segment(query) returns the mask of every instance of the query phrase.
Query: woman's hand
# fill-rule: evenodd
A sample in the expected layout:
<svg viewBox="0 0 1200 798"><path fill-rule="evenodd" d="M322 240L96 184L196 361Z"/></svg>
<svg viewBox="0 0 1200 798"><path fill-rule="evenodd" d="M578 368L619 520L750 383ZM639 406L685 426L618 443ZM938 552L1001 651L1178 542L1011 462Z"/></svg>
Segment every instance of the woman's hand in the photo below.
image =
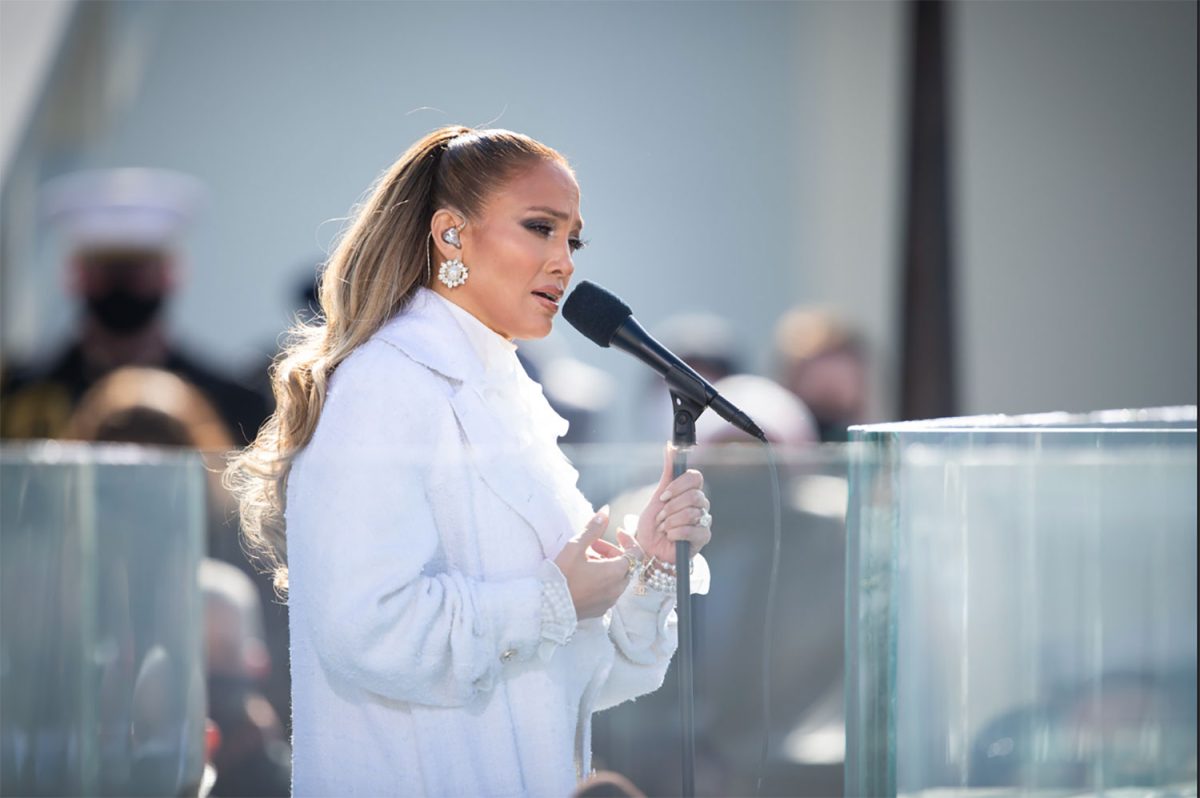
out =
<svg viewBox="0 0 1200 798"><path fill-rule="evenodd" d="M668 446L665 453L663 474L650 501L639 517L636 540L647 557L654 556L660 561L675 563L675 543L686 539L691 545L690 552L692 557L712 539L709 527L700 524L706 517L711 524L710 503L703 491L703 475L692 468L672 481L672 449Z"/></svg>
<svg viewBox="0 0 1200 798"><path fill-rule="evenodd" d="M609 522L607 505L593 517L582 532L566 544L554 561L556 565L566 578L578 620L601 616L614 605L624 590L632 571L629 560L614 546L601 540ZM615 556L603 556L597 549L602 549L605 554L615 554Z"/></svg>

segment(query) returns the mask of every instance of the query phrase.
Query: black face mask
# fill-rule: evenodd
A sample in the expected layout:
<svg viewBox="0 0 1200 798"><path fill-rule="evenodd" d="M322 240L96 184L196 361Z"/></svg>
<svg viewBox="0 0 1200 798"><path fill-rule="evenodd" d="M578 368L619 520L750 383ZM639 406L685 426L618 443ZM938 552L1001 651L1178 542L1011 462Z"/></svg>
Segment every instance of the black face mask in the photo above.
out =
<svg viewBox="0 0 1200 798"><path fill-rule="evenodd" d="M157 315L163 304L164 299L161 294L146 296L132 293L121 287L116 287L103 294L87 297L86 304L90 314L109 330L119 333L133 333L146 327Z"/></svg>

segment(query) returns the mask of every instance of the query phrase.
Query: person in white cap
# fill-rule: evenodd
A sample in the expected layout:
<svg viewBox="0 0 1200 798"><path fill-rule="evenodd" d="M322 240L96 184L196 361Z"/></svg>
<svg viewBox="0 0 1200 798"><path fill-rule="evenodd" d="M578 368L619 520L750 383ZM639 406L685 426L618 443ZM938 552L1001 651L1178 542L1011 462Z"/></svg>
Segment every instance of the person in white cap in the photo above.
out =
<svg viewBox="0 0 1200 798"><path fill-rule="evenodd" d="M81 312L74 340L50 359L14 368L0 386L0 438L53 438L61 435L75 405L88 387L115 368L132 365L163 368L197 386L216 407L236 442L251 440L269 410L264 396L209 368L181 350L169 337L162 310L179 282L178 255L180 241L204 194L202 183L187 175L159 169L130 168L79 172L56 178L43 187L43 217L62 234L67 251L70 292L80 300Z"/></svg>

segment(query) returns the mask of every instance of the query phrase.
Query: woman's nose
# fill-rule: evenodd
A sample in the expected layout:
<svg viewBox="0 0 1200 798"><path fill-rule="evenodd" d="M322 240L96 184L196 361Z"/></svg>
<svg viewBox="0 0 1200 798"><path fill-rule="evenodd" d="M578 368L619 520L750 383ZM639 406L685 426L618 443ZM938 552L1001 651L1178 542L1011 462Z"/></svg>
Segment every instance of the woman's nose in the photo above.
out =
<svg viewBox="0 0 1200 798"><path fill-rule="evenodd" d="M575 269L569 247L564 252L557 255L550 264L550 272L556 274L560 274L569 281Z"/></svg>

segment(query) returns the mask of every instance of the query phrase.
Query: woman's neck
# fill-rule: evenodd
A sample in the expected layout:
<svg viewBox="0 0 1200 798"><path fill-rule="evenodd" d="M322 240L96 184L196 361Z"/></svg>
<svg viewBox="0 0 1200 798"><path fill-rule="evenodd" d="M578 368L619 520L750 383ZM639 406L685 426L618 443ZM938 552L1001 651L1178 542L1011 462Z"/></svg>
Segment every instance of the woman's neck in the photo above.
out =
<svg viewBox="0 0 1200 798"><path fill-rule="evenodd" d="M511 343L513 339L490 323L477 304L471 301L471 297L458 289L450 289L440 284L436 284L429 289L443 299L469 314L474 318L493 332Z"/></svg>

